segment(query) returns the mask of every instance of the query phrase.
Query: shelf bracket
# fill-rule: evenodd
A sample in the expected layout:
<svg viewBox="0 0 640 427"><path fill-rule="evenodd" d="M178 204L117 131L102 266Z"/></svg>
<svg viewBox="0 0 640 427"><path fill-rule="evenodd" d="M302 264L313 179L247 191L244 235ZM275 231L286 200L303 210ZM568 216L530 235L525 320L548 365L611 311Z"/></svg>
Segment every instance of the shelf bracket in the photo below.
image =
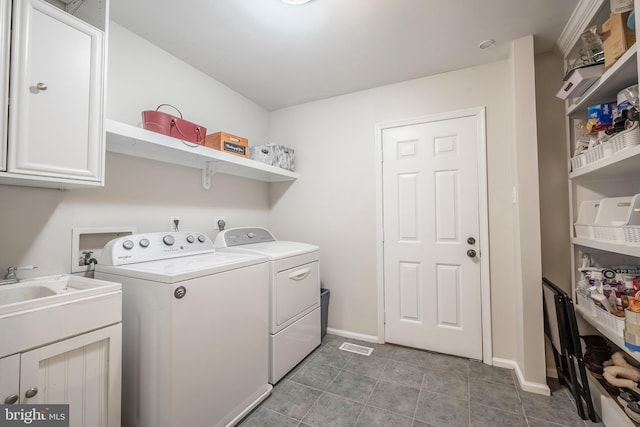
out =
<svg viewBox="0 0 640 427"><path fill-rule="evenodd" d="M217 173L220 168L218 162L208 161L205 166L202 170L202 185L204 189L209 190L210 188L211 180L214 174Z"/></svg>

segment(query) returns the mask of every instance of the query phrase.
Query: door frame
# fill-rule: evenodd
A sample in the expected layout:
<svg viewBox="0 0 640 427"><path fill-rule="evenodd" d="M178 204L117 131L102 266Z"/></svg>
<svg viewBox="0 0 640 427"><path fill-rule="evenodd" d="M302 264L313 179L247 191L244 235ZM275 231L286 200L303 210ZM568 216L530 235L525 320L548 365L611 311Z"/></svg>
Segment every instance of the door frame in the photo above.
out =
<svg viewBox="0 0 640 427"><path fill-rule="evenodd" d="M383 182L382 134L385 129L414 125L451 119L469 117L475 117L477 126L478 144L477 151L478 173L479 208L479 228L480 266L482 337L482 345L483 363L492 364L492 341L490 285L490 270L488 211L487 151L486 146L486 107L476 107L467 109L435 114L407 119L377 123L375 127L376 164L376 240L377 264L376 268L377 280L378 319L378 343L386 343L385 334L384 264Z"/></svg>

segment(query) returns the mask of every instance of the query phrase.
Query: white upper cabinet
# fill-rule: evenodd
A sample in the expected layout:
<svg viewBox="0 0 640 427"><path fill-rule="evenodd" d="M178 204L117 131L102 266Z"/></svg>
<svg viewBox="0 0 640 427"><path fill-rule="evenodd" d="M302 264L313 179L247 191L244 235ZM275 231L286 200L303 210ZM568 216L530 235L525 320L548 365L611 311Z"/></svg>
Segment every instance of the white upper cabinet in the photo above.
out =
<svg viewBox="0 0 640 427"><path fill-rule="evenodd" d="M104 31L82 20L63 9L41 0L13 0L13 28L11 46L9 120L5 172L0 174L0 183L65 188L104 185L105 134L104 129L104 85L105 37Z"/></svg>
<svg viewBox="0 0 640 427"><path fill-rule="evenodd" d="M3 1L0 5L0 100L3 100L0 103L0 171L6 170L6 152L7 130L7 122L8 114L7 110L8 102L9 54L9 45L11 25L11 1Z"/></svg>

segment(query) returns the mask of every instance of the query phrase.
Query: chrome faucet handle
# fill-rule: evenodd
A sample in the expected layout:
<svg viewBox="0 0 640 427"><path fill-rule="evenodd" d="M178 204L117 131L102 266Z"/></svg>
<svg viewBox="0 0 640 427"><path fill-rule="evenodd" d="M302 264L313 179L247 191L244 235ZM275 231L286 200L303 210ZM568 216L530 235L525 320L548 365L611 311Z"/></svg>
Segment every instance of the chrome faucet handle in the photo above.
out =
<svg viewBox="0 0 640 427"><path fill-rule="evenodd" d="M10 267L8 268L6 273L4 277L5 280L18 280L17 277L17 270L27 270L36 269L37 267L38 266L30 265L26 265L28 266Z"/></svg>
<svg viewBox="0 0 640 427"><path fill-rule="evenodd" d="M7 269L7 273L5 274L4 279L10 280L16 278L16 267L10 267Z"/></svg>

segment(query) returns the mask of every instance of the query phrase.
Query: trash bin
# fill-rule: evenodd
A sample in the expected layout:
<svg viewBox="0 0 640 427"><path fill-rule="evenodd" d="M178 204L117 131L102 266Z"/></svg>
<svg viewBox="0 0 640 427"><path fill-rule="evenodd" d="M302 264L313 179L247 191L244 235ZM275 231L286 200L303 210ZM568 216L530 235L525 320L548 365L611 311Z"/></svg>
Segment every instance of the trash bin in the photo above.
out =
<svg viewBox="0 0 640 427"><path fill-rule="evenodd" d="M328 308L330 292L329 289L322 288L320 293L321 297L321 338L324 338L327 332L327 328Z"/></svg>

